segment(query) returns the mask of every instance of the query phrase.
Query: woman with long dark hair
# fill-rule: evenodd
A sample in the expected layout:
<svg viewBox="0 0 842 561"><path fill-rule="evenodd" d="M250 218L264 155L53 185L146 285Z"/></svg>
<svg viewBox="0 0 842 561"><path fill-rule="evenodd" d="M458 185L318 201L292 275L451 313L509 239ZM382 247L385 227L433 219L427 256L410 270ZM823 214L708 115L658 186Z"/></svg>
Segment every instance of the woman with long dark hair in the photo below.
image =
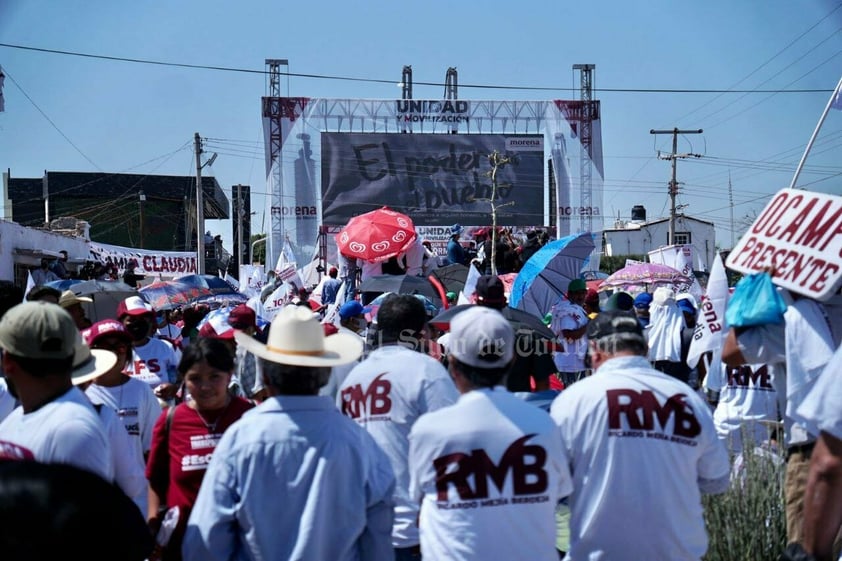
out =
<svg viewBox="0 0 842 561"><path fill-rule="evenodd" d="M166 511L178 506L179 512L178 524L163 553L163 560L181 560L181 543L188 516L197 496L206 468L223 432L254 405L247 400L231 395L228 390L234 368L234 358L229 348L221 339L199 338L191 343L183 353L178 369L183 378L188 397L183 403L163 411L155 426L146 472L150 485L148 515L151 529L156 532Z"/></svg>

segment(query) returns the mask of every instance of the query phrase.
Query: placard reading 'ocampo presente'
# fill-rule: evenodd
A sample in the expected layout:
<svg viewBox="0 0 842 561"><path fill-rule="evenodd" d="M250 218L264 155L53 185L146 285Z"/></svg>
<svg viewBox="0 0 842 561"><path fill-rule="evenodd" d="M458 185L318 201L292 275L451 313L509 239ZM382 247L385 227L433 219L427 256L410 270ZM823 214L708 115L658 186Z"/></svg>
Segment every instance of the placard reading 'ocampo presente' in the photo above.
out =
<svg viewBox="0 0 842 561"><path fill-rule="evenodd" d="M821 193L792 189L783 189L774 196L728 256L726 263L728 267L745 274L749 274L772 268L774 283L797 293L821 300L826 300L836 292L842 284L842 197Z"/></svg>
<svg viewBox="0 0 842 561"><path fill-rule="evenodd" d="M498 171L496 204L514 203L498 209L498 223L524 226L544 223L544 158L543 135L427 134L375 133L322 133L322 207L324 225L343 225L352 217L385 205L410 216L416 224L432 226L458 224L491 225L491 180L487 173L491 168L488 157L496 150L511 161Z"/></svg>

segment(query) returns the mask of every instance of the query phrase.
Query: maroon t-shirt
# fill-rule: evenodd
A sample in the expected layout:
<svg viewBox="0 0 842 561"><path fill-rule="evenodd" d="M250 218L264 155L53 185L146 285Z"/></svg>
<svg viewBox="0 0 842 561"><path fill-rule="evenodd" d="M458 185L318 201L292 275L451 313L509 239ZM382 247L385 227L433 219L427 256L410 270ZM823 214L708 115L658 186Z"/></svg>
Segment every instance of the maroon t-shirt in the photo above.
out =
<svg viewBox="0 0 842 561"><path fill-rule="evenodd" d="M239 397L232 397L231 402L218 419L206 417L206 421L215 422L214 430L210 429L197 411L184 404L176 406L168 435L169 445L165 445L167 437L165 428L168 410L164 410L154 425L150 451L146 468L146 476L151 487L161 496L165 496L167 507L180 506L179 528L170 544L179 543L191 508L197 497L202 480L215 448L224 431L254 405L250 402Z"/></svg>

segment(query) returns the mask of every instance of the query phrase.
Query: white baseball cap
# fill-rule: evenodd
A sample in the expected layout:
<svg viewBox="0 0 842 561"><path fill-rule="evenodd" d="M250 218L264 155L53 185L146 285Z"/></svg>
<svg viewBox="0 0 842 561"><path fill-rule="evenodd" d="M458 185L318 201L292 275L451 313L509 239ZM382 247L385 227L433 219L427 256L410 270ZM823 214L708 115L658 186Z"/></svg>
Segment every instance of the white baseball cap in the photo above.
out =
<svg viewBox="0 0 842 561"><path fill-rule="evenodd" d="M514 356L515 335L510 323L498 310L483 306L475 305L453 317L451 324L448 352L461 362L475 368L490 369L502 368L510 364Z"/></svg>
<svg viewBox="0 0 842 561"><path fill-rule="evenodd" d="M118 305L116 312L117 318L120 319L126 315L134 316L145 315L154 315L154 308L139 296L131 296L121 301Z"/></svg>

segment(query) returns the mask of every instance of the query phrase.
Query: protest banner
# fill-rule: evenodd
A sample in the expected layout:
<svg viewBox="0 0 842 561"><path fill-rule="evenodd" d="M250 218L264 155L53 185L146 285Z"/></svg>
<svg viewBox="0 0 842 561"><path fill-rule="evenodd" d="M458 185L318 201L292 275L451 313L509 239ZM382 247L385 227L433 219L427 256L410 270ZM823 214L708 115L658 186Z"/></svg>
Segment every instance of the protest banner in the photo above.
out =
<svg viewBox="0 0 842 561"><path fill-rule="evenodd" d="M137 261L136 273L152 277L169 279L197 273L196 252L160 251L124 247L95 242L90 242L90 259L104 264L108 262L114 263L120 271L124 271L130 258Z"/></svg>
<svg viewBox="0 0 842 561"><path fill-rule="evenodd" d="M784 189L776 193L728 256L726 264L729 268L745 274L751 274L765 270L771 270L774 283L793 292L822 301L826 300L836 293L842 284L842 197L828 194L794 189Z"/></svg>
<svg viewBox="0 0 842 561"><path fill-rule="evenodd" d="M431 226L449 226L454 223L487 225L491 223L490 202L492 186L487 172L492 168L487 156L495 151L508 158L508 165L499 169L495 194L500 222L528 226L542 222L544 214L544 136L540 134L476 134L456 135L426 134L325 132L321 134L322 182L322 220L327 225L343 225L355 216L384 205L411 217L415 224ZM578 206L568 212L579 214Z"/></svg>

